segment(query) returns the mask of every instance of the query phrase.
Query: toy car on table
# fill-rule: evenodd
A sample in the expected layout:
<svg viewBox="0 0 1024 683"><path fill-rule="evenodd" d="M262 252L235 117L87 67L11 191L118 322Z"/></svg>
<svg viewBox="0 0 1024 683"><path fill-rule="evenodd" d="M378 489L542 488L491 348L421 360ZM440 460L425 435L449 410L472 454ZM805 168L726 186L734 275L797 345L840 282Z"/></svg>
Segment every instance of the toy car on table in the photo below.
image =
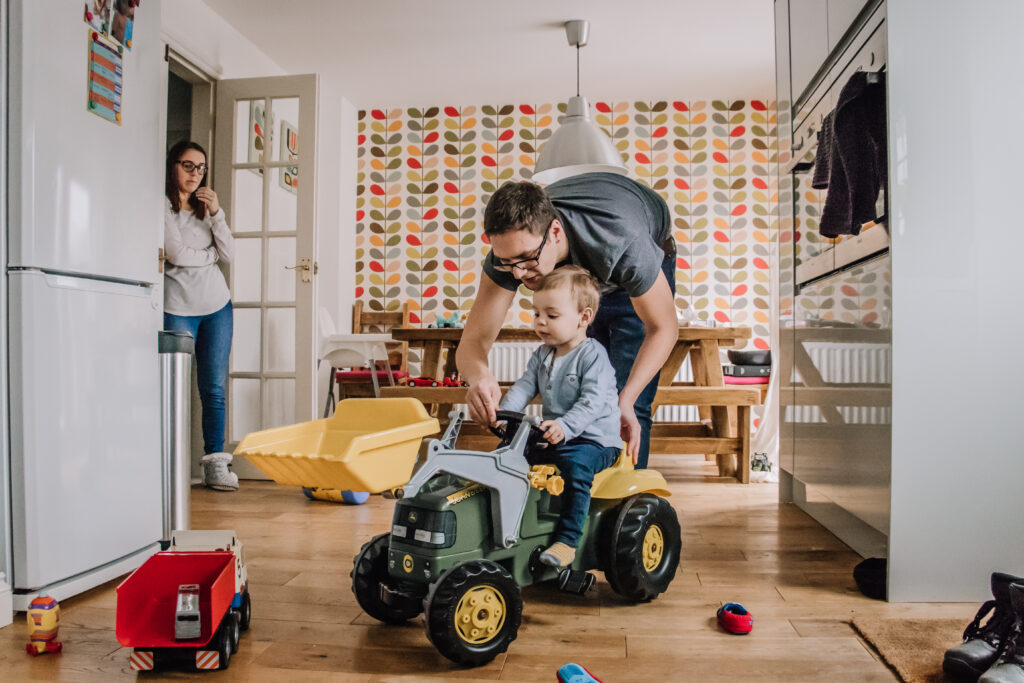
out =
<svg viewBox="0 0 1024 683"><path fill-rule="evenodd" d="M360 606L372 617L385 623L400 623L422 614L429 641L445 656L459 664L475 666L490 662L516 638L522 615L521 586L555 579L563 590L583 593L596 581L587 570L601 569L615 593L635 602L649 601L666 590L674 577L680 557L680 528L674 508L663 497L669 495L664 478L653 470L635 470L625 450L616 464L596 475L588 517L574 562L563 570L539 563L539 553L549 545L559 516L562 483L553 466L529 466L525 453L546 446L535 418L499 410L501 446L489 453L456 449L462 416L454 411L443 439L429 441L427 460L400 491L390 532L378 535L364 545L354 559L351 587Z"/></svg>

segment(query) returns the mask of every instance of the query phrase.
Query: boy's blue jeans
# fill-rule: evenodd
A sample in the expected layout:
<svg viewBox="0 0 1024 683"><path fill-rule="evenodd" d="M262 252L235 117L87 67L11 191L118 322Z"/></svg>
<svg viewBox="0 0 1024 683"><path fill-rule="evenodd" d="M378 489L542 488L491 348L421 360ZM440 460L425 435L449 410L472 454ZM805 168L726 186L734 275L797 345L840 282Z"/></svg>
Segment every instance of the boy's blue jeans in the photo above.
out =
<svg viewBox="0 0 1024 683"><path fill-rule="evenodd" d="M195 340L195 355L199 390L202 406L202 426L204 442L204 454L223 452L226 421L226 390L229 358L233 332L233 307L230 301L221 309L205 316L182 316L164 313L164 329L174 331L189 331Z"/></svg>
<svg viewBox="0 0 1024 683"><path fill-rule="evenodd" d="M615 463L621 451L619 447L605 447L585 439L578 438L530 456L527 460L532 464L553 464L557 466L566 487L561 495L562 501L561 515L556 526L553 542L562 542L572 547L577 547L589 511L590 493L595 475Z"/></svg>
<svg viewBox="0 0 1024 683"><path fill-rule="evenodd" d="M644 325L637 315L627 292L622 289L601 295L598 311L594 321L588 330L588 335L594 338L606 348L611 363L616 372L617 390L621 393L627 380L640 347L645 337ZM650 449L650 436L652 421L652 403L657 390L659 375L655 375L634 402L634 410L641 428L641 439L636 469L643 469L647 467ZM676 256L672 254L664 258L661 268L668 282L673 298L675 294L675 280Z"/></svg>

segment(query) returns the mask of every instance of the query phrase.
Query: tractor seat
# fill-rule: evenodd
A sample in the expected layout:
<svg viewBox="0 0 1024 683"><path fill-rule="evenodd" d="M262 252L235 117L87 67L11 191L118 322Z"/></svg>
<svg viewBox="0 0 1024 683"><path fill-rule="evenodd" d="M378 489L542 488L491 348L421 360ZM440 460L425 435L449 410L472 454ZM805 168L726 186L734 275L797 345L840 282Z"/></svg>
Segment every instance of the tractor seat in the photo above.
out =
<svg viewBox="0 0 1024 683"><path fill-rule="evenodd" d="M663 475L655 470L647 469L638 470L634 468L631 456L628 455L627 450L623 448L617 461L612 465L596 474L591 491L591 497L603 499L622 499L643 492L648 492L663 497L667 497L671 495Z"/></svg>

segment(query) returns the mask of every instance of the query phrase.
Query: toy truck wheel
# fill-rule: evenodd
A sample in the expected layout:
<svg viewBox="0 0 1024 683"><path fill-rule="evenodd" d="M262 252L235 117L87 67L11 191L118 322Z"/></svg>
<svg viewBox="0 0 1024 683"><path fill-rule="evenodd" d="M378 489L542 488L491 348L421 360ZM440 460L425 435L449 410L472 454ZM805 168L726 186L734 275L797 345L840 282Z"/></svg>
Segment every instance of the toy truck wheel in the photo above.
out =
<svg viewBox="0 0 1024 683"><path fill-rule="evenodd" d="M395 624L404 622L418 615L421 611L419 607L395 607L384 602L381 595L381 585L390 585L387 563L387 556L389 544L389 534L380 534L362 546L361 551L354 557L354 566L350 576L352 580L352 589L359 605L368 615L382 622Z"/></svg>
<svg viewBox="0 0 1024 683"><path fill-rule="evenodd" d="M241 632L240 627L240 616L237 612L231 611L228 616L230 620L228 624L232 648L233 652L237 653L239 646Z"/></svg>
<svg viewBox="0 0 1024 683"><path fill-rule="evenodd" d="M665 499L649 494L639 494L625 500L621 506L606 544L606 578L614 591L627 599L639 602L650 601L666 590L677 570L681 547L680 526L674 509Z"/></svg>
<svg viewBox="0 0 1024 683"><path fill-rule="evenodd" d="M220 670L224 670L228 669L233 649L232 645L231 624L235 623L230 612L226 617L218 633L217 640L217 648L219 655Z"/></svg>
<svg viewBox="0 0 1024 683"><path fill-rule="evenodd" d="M498 564L485 560L476 560L459 564L445 572L431 587L425 602L424 621L428 637L441 654L460 665L479 666L491 661L499 654L506 651L510 643L515 640L521 622L522 602L519 586L508 571Z"/></svg>
<svg viewBox="0 0 1024 683"><path fill-rule="evenodd" d="M248 631L250 624L252 611L251 606L251 599L247 587L243 592L239 615L240 619L240 629L243 631Z"/></svg>

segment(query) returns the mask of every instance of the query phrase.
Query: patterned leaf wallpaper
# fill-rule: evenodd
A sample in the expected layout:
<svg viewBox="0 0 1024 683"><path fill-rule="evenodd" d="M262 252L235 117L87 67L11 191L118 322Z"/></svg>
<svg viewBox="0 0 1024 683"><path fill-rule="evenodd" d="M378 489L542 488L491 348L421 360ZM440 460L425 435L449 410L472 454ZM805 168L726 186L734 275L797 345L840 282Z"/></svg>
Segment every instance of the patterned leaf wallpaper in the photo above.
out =
<svg viewBox="0 0 1024 683"><path fill-rule="evenodd" d="M356 295L372 310L393 310L409 299L416 323L428 324L441 313L469 311L477 291L481 260L489 249L482 235L483 208L493 192L504 182L530 178L541 146L557 127L565 105L547 103L372 110L359 112L356 267ZM632 176L659 192L669 204L678 250L675 302L681 316L753 327L755 347L768 348L770 317L769 247L780 236L773 206L778 188L775 103L760 101L665 101L596 102L592 106L592 118L612 137ZM528 291L522 287L505 324L529 326Z"/></svg>

